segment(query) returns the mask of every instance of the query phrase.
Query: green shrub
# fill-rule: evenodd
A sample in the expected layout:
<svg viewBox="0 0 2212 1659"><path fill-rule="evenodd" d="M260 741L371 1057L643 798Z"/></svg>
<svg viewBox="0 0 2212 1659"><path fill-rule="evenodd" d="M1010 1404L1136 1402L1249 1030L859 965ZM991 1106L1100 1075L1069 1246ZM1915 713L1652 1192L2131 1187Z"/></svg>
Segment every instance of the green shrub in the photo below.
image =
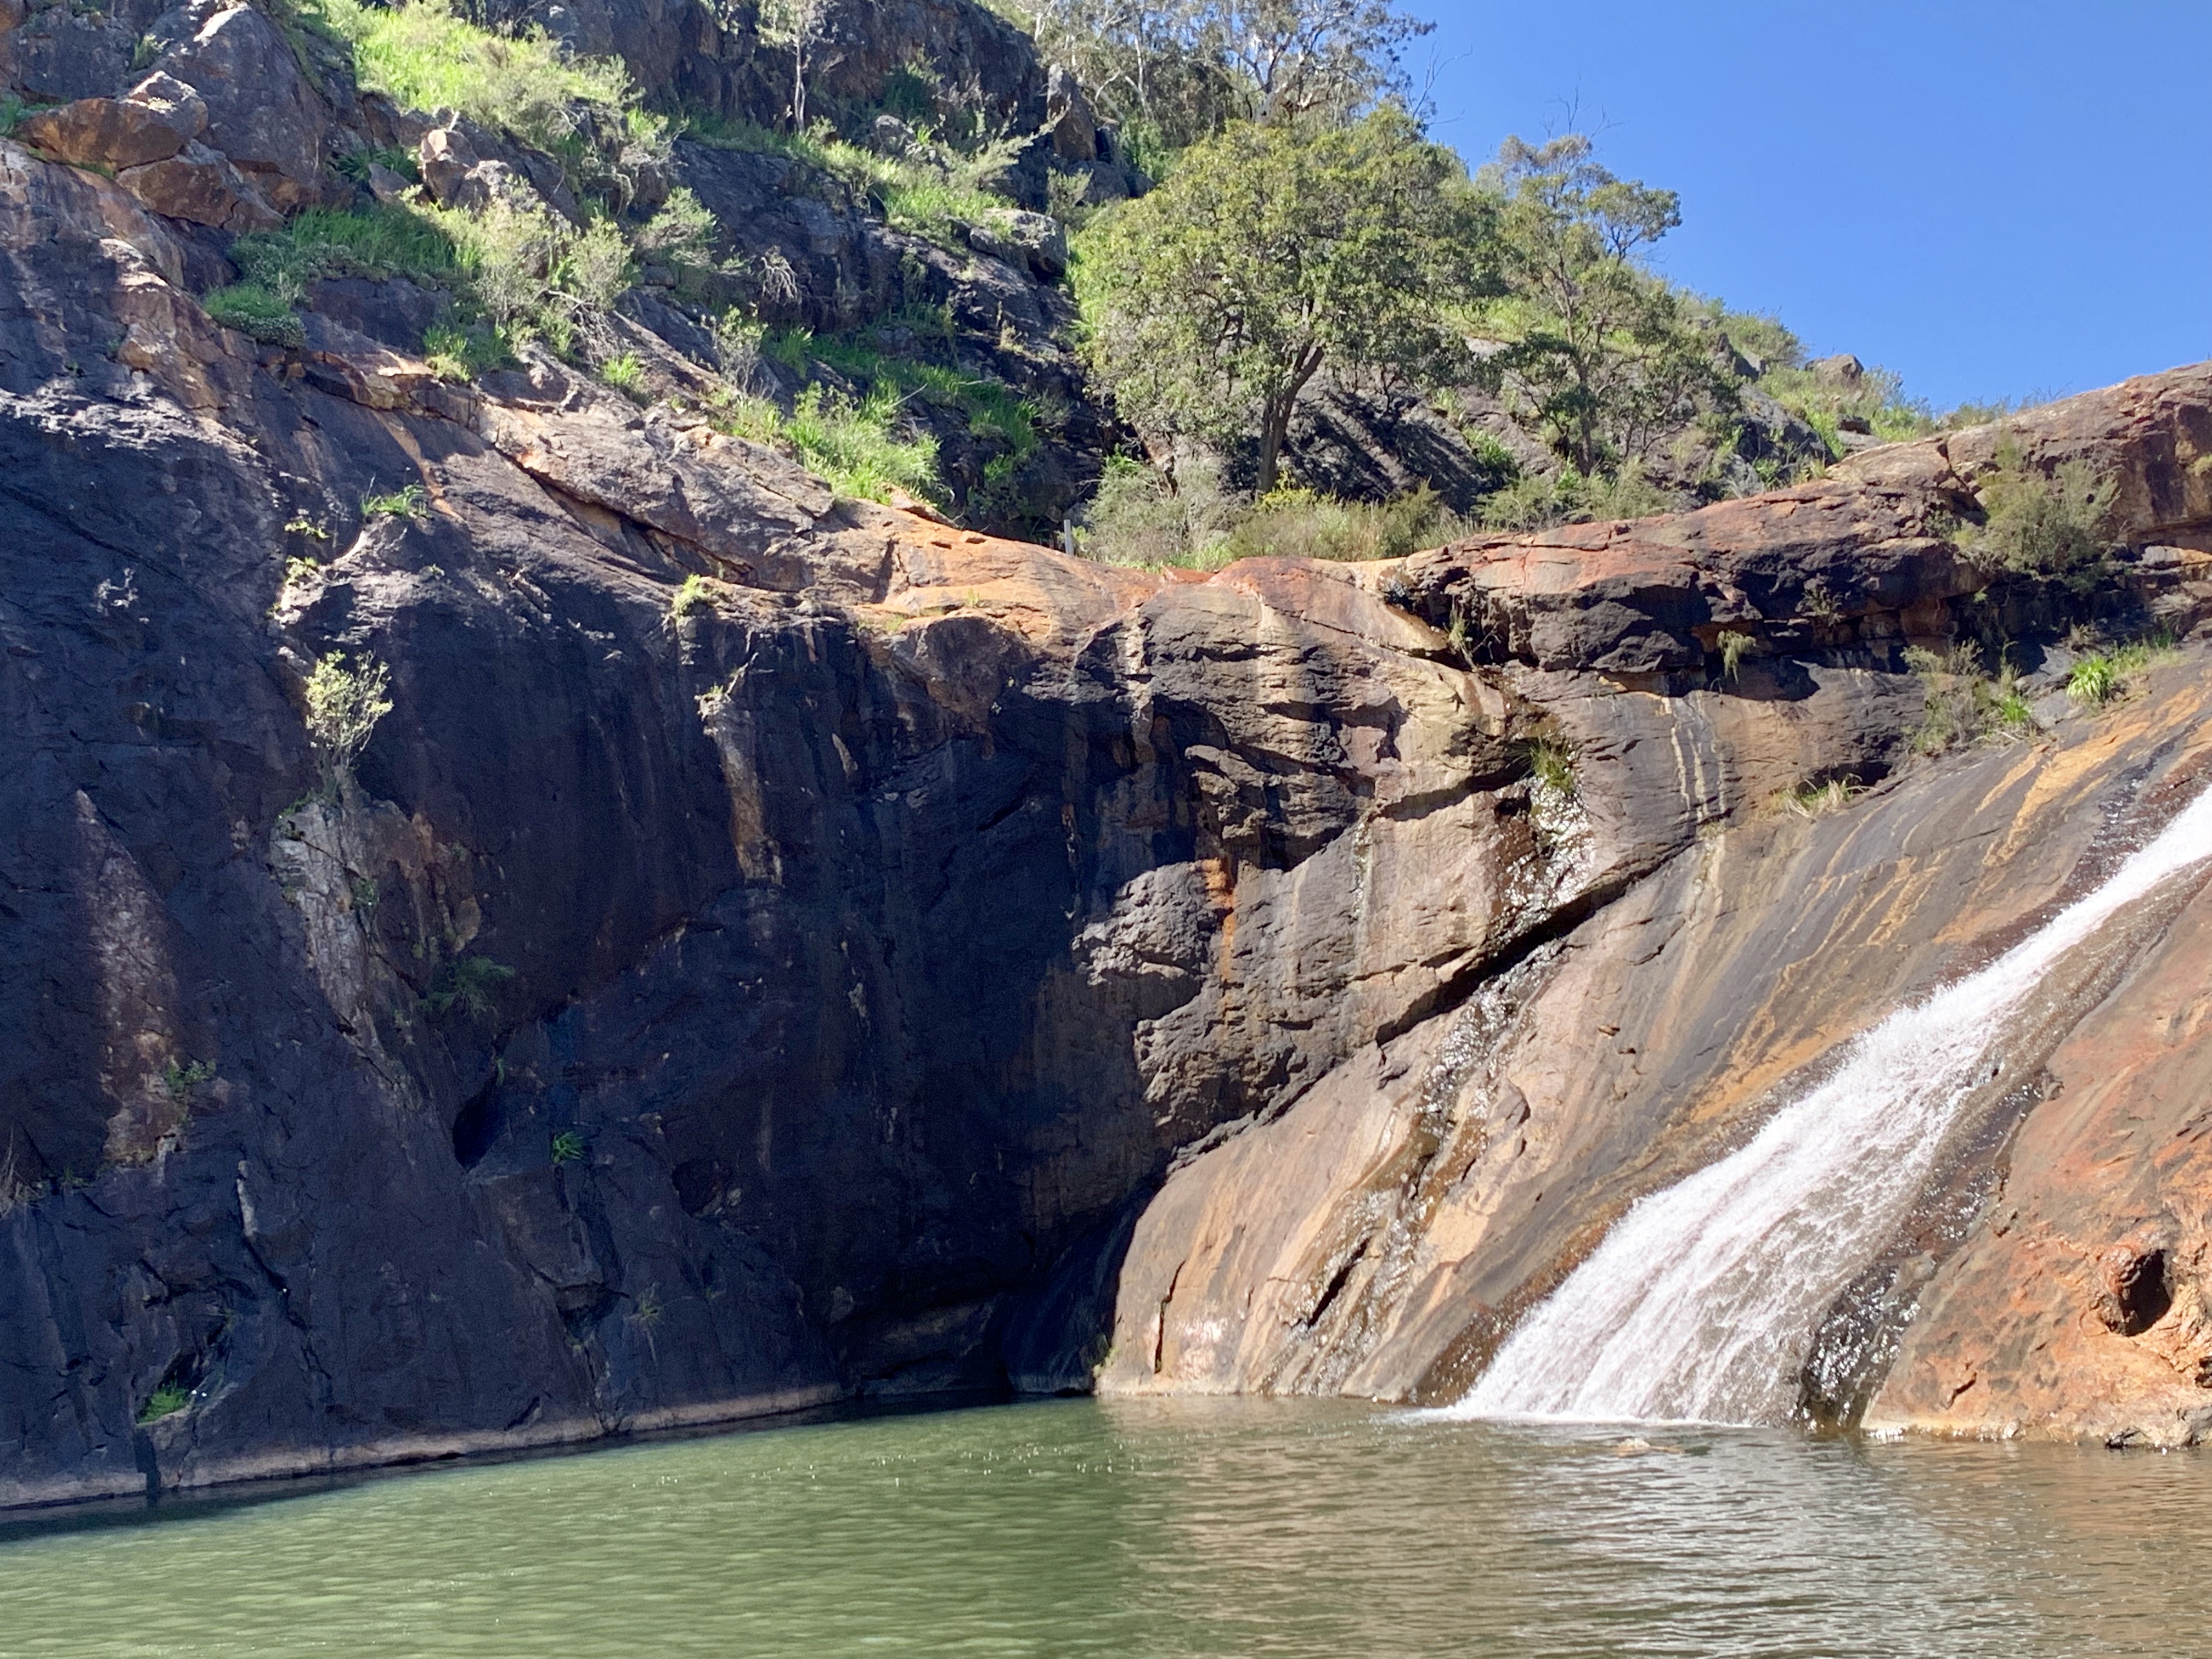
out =
<svg viewBox="0 0 2212 1659"><path fill-rule="evenodd" d="M196 1089L214 1079L216 1069L212 1062L203 1060L181 1061L173 1059L164 1068L162 1078L165 1091L174 1100L183 1101Z"/></svg>
<svg viewBox="0 0 2212 1659"><path fill-rule="evenodd" d="M304 326L288 301L262 284L248 282L214 290L203 297L203 307L212 320L264 343L297 348L304 340Z"/></svg>
<svg viewBox="0 0 2212 1659"><path fill-rule="evenodd" d="M629 397L638 398L644 391L646 381L645 368L641 360L635 352L624 352L601 363L599 373L600 380L611 388Z"/></svg>
<svg viewBox="0 0 2212 1659"><path fill-rule="evenodd" d="M185 1410L191 1402L190 1392L176 1386L166 1385L155 1390L142 1407L137 1416L137 1422L142 1425L150 1424Z"/></svg>
<svg viewBox="0 0 2212 1659"><path fill-rule="evenodd" d="M1155 468L1125 456L1109 459L1092 499L1084 510L1079 544L1086 556L1107 563L1150 568L1173 566L1218 568L1227 562L1226 544L1243 505L1220 488L1217 468L1209 461L1186 462L1174 483Z"/></svg>
<svg viewBox="0 0 2212 1659"><path fill-rule="evenodd" d="M514 969L484 957L463 955L443 965L422 1001L428 1011L435 1015L444 1015L458 1006L474 1019L489 1018L495 1011L499 986L515 976Z"/></svg>
<svg viewBox="0 0 2212 1659"><path fill-rule="evenodd" d="M556 1166L581 1161L586 1156L587 1147L584 1137L575 1130L567 1128L550 1136L550 1154L552 1164Z"/></svg>
<svg viewBox="0 0 2212 1659"><path fill-rule="evenodd" d="M1630 465L1615 474L1585 475L1569 466L1552 475L1523 474L1482 501L1480 517L1486 526L1502 530L1532 531L1569 523L1637 519L1671 511L1675 504L1672 497L1649 482L1640 469Z"/></svg>
<svg viewBox="0 0 2212 1659"><path fill-rule="evenodd" d="M1425 485L1383 503L1341 501L1299 488L1280 489L1258 500L1231 527L1222 547L1223 563L1255 555L1305 557L1333 561L1361 561L1401 558L1425 546L1437 545L1465 535L1468 525L1444 506L1431 487Z"/></svg>
<svg viewBox="0 0 2212 1659"><path fill-rule="evenodd" d="M2162 635L2089 653L2080 659L2070 672L2065 689L2072 698L2092 710L2100 709L2126 694L2146 670L2176 655L2170 637Z"/></svg>
<svg viewBox="0 0 2212 1659"><path fill-rule="evenodd" d="M1984 672L1979 647L1971 641L1959 643L1941 653L1920 647L1908 648L1904 654L1906 666L1922 678L1925 694L1922 721L1912 739L1917 752L1932 755L1978 741L2018 739L2031 735L2034 726L2029 705L2018 690L2016 672L2004 663L1994 678Z"/></svg>
<svg viewBox="0 0 2212 1659"><path fill-rule="evenodd" d="M1957 540L1960 551L1972 567L1989 575L2002 571L2056 579L2081 592L2095 585L2106 568L2106 523L2117 487L2115 481L2081 459L2063 462L2046 475L2028 468L2017 442L2008 435L1997 445L1997 469L1980 481L1978 493L1987 514L1984 525L1962 530Z"/></svg>
<svg viewBox="0 0 2212 1659"><path fill-rule="evenodd" d="M347 775L380 719L391 711L388 666L366 657L358 667L349 667L343 653L332 653L319 659L306 681L307 729L331 785Z"/></svg>
<svg viewBox="0 0 2212 1659"><path fill-rule="evenodd" d="M708 580L694 573L686 576L671 597L669 610L672 619L679 619L701 611L710 611L714 607L712 588Z"/></svg>

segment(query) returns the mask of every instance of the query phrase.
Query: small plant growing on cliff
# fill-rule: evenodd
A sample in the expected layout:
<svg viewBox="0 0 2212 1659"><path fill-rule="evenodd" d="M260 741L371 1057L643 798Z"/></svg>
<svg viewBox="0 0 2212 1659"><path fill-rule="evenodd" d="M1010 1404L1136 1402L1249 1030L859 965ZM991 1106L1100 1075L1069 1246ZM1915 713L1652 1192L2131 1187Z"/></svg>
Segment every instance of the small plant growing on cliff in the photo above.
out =
<svg viewBox="0 0 2212 1659"><path fill-rule="evenodd" d="M1754 636L1740 631L1723 629L1717 635L1717 644L1725 677L1731 681L1738 678L1741 662L1755 643Z"/></svg>
<svg viewBox="0 0 2212 1659"><path fill-rule="evenodd" d="M2117 483L2082 459L2062 462L2047 475L2030 468L2017 441L2008 434L1997 445L1996 471L1981 481L1978 491L1987 514L1982 526L1964 527L1957 536L1960 552L1972 566L1988 575L2005 572L2056 579L2081 592L2093 586L2106 570L2106 528Z"/></svg>
<svg viewBox="0 0 2212 1659"><path fill-rule="evenodd" d="M1782 809L1801 817L1815 818L1845 807L1864 787L1856 777L1847 776L1804 781L1778 798Z"/></svg>
<svg viewBox="0 0 2212 1659"><path fill-rule="evenodd" d="M319 659L307 678L305 690L307 731L333 791L343 778L350 777L352 768L379 721L392 710L388 667L372 658L363 658L358 666L349 666L343 653L333 653Z"/></svg>
<svg viewBox="0 0 2212 1659"><path fill-rule="evenodd" d="M605 385L627 397L636 398L644 391L646 377L642 360L634 352L626 352L609 359L599 367L599 377Z"/></svg>
<svg viewBox="0 0 2212 1659"><path fill-rule="evenodd" d="M550 1142L550 1155L552 1163L556 1167L583 1160L586 1153L586 1143L580 1132L567 1128L554 1134Z"/></svg>
<svg viewBox="0 0 2212 1659"><path fill-rule="evenodd" d="M304 342L304 326L289 302L271 290L255 283L246 283L216 289L203 297L203 307L211 319L263 343L297 349Z"/></svg>
<svg viewBox="0 0 2212 1659"><path fill-rule="evenodd" d="M1577 781L1574 768L1574 750L1564 739L1550 736L1541 736L1530 739L1523 748L1530 777L1536 786L1567 799L1577 795Z"/></svg>
<svg viewBox="0 0 2212 1659"><path fill-rule="evenodd" d="M1984 671L1979 647L1966 641L1940 653L1923 647L1908 648L1904 654L1906 666L1922 678L1925 692L1923 719L1912 742L1917 751L1931 756L1982 739L2014 740L2031 735L2035 726L2029 706L2018 690L2016 670L2003 663L1994 678Z"/></svg>
<svg viewBox="0 0 2212 1659"><path fill-rule="evenodd" d="M445 324L434 325L424 331L424 360L441 380L452 383L465 383L483 371L502 365L510 356L505 342L490 325L479 322L465 328Z"/></svg>
<svg viewBox="0 0 2212 1659"><path fill-rule="evenodd" d="M410 483L398 490L386 494L368 494L361 497L360 508L364 520L382 517L412 519L424 512L428 502L427 494L421 483Z"/></svg>
<svg viewBox="0 0 2212 1659"><path fill-rule="evenodd" d="M181 1061L173 1059L164 1068L162 1080L165 1091L173 1100L183 1101L195 1090L215 1078L216 1069L212 1062L203 1060Z"/></svg>
<svg viewBox="0 0 2212 1659"><path fill-rule="evenodd" d="M2130 688L2130 683L2148 668L2174 655L2170 637L2160 635L2089 653L2078 660L2068 678L2066 690L2074 700L2092 710L2100 709L2123 696Z"/></svg>
<svg viewBox="0 0 2212 1659"><path fill-rule="evenodd" d="M498 988L514 976L514 969L487 957L470 955L458 957L442 968L422 1002L431 1013L442 1016L458 1006L476 1020L487 1019L495 1011Z"/></svg>
<svg viewBox="0 0 2212 1659"><path fill-rule="evenodd" d="M687 575L671 597L669 610L672 619L678 620L714 608L714 598L710 584L707 579L695 574Z"/></svg>
<svg viewBox="0 0 2212 1659"><path fill-rule="evenodd" d="M138 1412L136 1421L142 1425L151 1424L184 1410L190 1405L191 1395L186 1389L172 1385L164 1385L153 1392Z"/></svg>

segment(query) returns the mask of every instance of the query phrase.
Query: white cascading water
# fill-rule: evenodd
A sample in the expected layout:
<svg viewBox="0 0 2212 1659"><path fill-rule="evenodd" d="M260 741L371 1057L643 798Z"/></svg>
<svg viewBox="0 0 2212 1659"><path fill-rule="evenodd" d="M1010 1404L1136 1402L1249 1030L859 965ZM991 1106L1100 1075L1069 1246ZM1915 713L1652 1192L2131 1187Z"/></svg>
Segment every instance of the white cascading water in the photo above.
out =
<svg viewBox="0 0 2212 1659"><path fill-rule="evenodd" d="M2212 855L2212 792L2208 790L2099 888L1987 967L1895 1013L1851 1043L1838 1070L1781 1111L1742 1149L1634 1206L1581 1266L1517 1327L1467 1399L1446 1413L1461 1417L1750 1423L1782 1421L1795 1395L1795 1371L1816 1322L1892 1234L1930 1172L1947 1131L1973 1087L1990 1077L1990 1043L2002 1019L2027 997L2058 957L2169 878Z"/></svg>

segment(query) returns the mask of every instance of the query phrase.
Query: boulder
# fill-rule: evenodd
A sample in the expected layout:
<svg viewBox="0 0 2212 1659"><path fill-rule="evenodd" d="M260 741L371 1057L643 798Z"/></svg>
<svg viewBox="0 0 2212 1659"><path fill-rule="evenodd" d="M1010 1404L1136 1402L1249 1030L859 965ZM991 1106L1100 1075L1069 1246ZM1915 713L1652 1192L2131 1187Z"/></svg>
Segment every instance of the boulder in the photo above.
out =
<svg viewBox="0 0 2212 1659"><path fill-rule="evenodd" d="M1047 99L1047 122L1054 156L1067 161L1089 162L1099 159L1098 125L1087 99L1073 74L1064 67L1055 65L1049 73Z"/></svg>
<svg viewBox="0 0 2212 1659"><path fill-rule="evenodd" d="M325 140L331 123L328 108L302 76L290 46L271 21L250 6L215 12L191 37L161 55L156 67L198 92L208 111L204 141L252 179L255 192L280 212L290 212L320 199L323 189Z"/></svg>
<svg viewBox="0 0 2212 1659"><path fill-rule="evenodd" d="M98 163L122 170L168 159L179 154L207 127L207 106L191 89L165 73L150 76L125 99L94 98L81 100L28 117L19 130L21 137L58 159L76 164Z"/></svg>
<svg viewBox="0 0 2212 1659"><path fill-rule="evenodd" d="M574 224L581 225L584 217L554 158L506 140L465 118L454 118L423 134L416 150L424 187L440 205L479 212L495 201L532 213L550 210Z"/></svg>
<svg viewBox="0 0 2212 1659"><path fill-rule="evenodd" d="M172 217L234 232L271 228L282 223L283 216L225 155L195 140L173 156L120 171L116 178L150 210Z"/></svg>
<svg viewBox="0 0 2212 1659"><path fill-rule="evenodd" d="M1856 389L1862 382L1864 374L1863 364L1854 356L1845 352L1815 360L1807 366L1818 384L1846 389Z"/></svg>
<svg viewBox="0 0 2212 1659"><path fill-rule="evenodd" d="M70 6L50 6L25 15L19 11L20 26L6 31L10 88L28 100L60 101L111 95L127 81L136 38L127 27L100 15L80 15Z"/></svg>
<svg viewBox="0 0 2212 1659"><path fill-rule="evenodd" d="M894 158L905 155L915 147L918 138L915 128L894 115L882 114L875 118L869 133L868 147L878 154Z"/></svg>
<svg viewBox="0 0 2212 1659"><path fill-rule="evenodd" d="M1056 282L1066 271L1068 255L1065 228L1058 221L1046 215L1014 209L995 212L987 220L969 228L968 240L971 247L1016 267L1027 269L1043 282Z"/></svg>

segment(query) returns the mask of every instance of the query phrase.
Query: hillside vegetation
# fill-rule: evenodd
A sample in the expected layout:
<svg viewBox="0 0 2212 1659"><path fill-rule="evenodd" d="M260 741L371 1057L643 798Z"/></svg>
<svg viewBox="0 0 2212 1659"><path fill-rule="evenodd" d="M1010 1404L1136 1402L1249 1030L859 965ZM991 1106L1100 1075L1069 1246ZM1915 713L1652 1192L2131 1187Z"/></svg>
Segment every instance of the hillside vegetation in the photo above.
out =
<svg viewBox="0 0 2212 1659"><path fill-rule="evenodd" d="M1586 136L1505 143L1480 169L1428 139L1401 57L1427 26L1368 0L1191 0L1125 9L1067 0L1004 8L1030 82L1052 66L1044 103L915 49L860 92L835 82L838 19L816 3L770 6L750 45L762 68L747 94L711 106L667 85L642 89L621 59L580 53L531 24L436 0L301 0L281 16L302 58L390 102L332 145L343 189L230 246L239 279L207 291L210 314L276 347L297 346L319 282L403 277L447 297L418 345L443 375L462 381L550 351L640 403L784 449L845 494L883 499L902 491L963 522L1071 543L1112 562L1213 565L1267 549L1360 558L1486 526L1520 528L1672 509L1804 479L1851 448L1936 430L1946 419L1906 396L1896 375L1842 356L1815 362L1786 325L1671 285L1646 260L1682 214L1674 192L1610 173ZM739 207L766 196L836 223L841 243L824 257Z"/></svg>

